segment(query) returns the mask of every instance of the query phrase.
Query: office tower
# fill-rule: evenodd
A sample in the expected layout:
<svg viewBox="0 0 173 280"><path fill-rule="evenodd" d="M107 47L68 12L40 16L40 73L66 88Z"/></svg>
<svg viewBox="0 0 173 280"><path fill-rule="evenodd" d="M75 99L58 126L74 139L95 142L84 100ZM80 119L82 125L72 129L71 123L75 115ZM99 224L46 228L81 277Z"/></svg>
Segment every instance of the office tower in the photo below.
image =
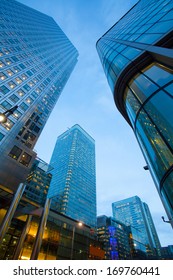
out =
<svg viewBox="0 0 173 280"><path fill-rule="evenodd" d="M77 61L78 52L61 29L52 18L46 15L13 0L0 0L1 20L0 73L0 113L5 113L8 118L7 122L0 125L0 152L1 156L0 167L0 184L13 190L15 190L19 183L24 182L35 158L36 154L33 149L39 136L65 85Z"/></svg>
<svg viewBox="0 0 173 280"><path fill-rule="evenodd" d="M126 224L127 225L129 225L140 232L142 243L146 245L147 253L148 257L159 257L160 255L160 244L154 224L151 216L150 211L146 203L143 203L138 196L134 196L123 200L112 203L113 217L119 221Z"/></svg>
<svg viewBox="0 0 173 280"><path fill-rule="evenodd" d="M134 131L136 137L146 161L156 186L161 199L173 227L173 125L173 116L172 112L173 102L172 94L173 86L173 64L172 60L173 56L173 42L172 38L173 26L173 2L170 0L149 1L141 0L100 38L97 43L97 50L109 84L112 91L115 103L118 109Z"/></svg>
<svg viewBox="0 0 173 280"><path fill-rule="evenodd" d="M47 197L54 197L52 203L52 208L72 218L82 222L87 225L94 227L96 223L96 191L95 156L95 142L91 136L86 131L76 124L59 136L56 143L51 159L50 164L53 168L52 173L53 176Z"/></svg>
<svg viewBox="0 0 173 280"><path fill-rule="evenodd" d="M52 170L51 166L39 158L37 157L34 162L29 173L27 177L26 183L26 187L24 193L24 197L25 197L43 206L44 206L50 184L52 177L51 170Z"/></svg>
<svg viewBox="0 0 173 280"><path fill-rule="evenodd" d="M105 259L110 260L128 260L132 259L130 244L129 240L130 236L129 226L127 226L111 217L108 217L104 215L97 217L97 232L98 240L103 243L103 248L105 251Z"/></svg>

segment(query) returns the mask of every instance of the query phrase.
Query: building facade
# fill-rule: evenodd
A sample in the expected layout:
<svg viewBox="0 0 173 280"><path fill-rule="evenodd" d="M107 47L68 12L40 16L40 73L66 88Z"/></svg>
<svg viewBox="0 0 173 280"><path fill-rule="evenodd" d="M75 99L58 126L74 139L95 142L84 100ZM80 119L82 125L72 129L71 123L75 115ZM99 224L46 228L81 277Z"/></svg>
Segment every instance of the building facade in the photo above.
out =
<svg viewBox="0 0 173 280"><path fill-rule="evenodd" d="M96 181L95 158L95 142L91 136L82 128L78 125L75 125L69 129L58 137L51 159L50 164L53 168L52 173L53 176L47 197L53 197L51 207L72 218L82 222L92 227L96 226Z"/></svg>
<svg viewBox="0 0 173 280"><path fill-rule="evenodd" d="M114 96L115 103L118 109L134 131L136 137L155 183L162 202L168 215L170 221L173 226L173 127L173 116L172 112L173 100L172 91L173 93L173 39L173 2L170 0L149 1L141 0L128 12L97 41L97 50L109 84Z"/></svg>
<svg viewBox="0 0 173 280"><path fill-rule="evenodd" d="M28 219L26 215L22 215L18 217L15 217L10 225L1 245L0 246L0 260L28 260L32 259L45 260L72 260L70 259L81 260L97 259L99 260L104 259L105 252L102 248L102 244L96 240L94 236L91 233L89 227L83 224L82 227L78 227L78 222L68 217L55 212L56 211L50 211L49 213L47 222L41 240L41 245L39 246L38 255L33 259L33 251L35 250L37 235L41 217L37 215L33 215L28 224ZM26 230L26 224L27 226L27 233Z"/></svg>
<svg viewBox="0 0 173 280"><path fill-rule="evenodd" d="M130 225L134 231L137 230L138 232L135 236L140 235L141 240L143 244L145 244L146 248L146 251L148 258L159 258L161 255L161 247L159 239L152 219L150 211L147 204L142 202L138 196L134 196L123 200L112 203L113 217L119 221L127 225Z"/></svg>
<svg viewBox="0 0 173 280"><path fill-rule="evenodd" d="M24 192L24 196L32 201L33 201L43 206L44 206L47 196L48 191L52 177L51 170L52 170L51 166L39 158L36 158L27 177L25 190Z"/></svg>
<svg viewBox="0 0 173 280"><path fill-rule="evenodd" d="M103 242L103 248L105 252L105 259L108 260L128 260L132 259L130 246L129 237L129 227L111 217L108 217L104 215L97 217L97 233L98 239L102 244Z"/></svg>
<svg viewBox="0 0 173 280"><path fill-rule="evenodd" d="M61 29L52 18L46 15L13 0L0 0L1 20L1 26L0 67L0 113L4 113L15 108L14 113L7 117L7 122L0 125L0 152L1 156L0 167L0 185L16 190L19 183L24 182L35 158L36 154L33 149L39 136L67 81L77 62L78 52ZM10 176L8 176L10 170Z"/></svg>

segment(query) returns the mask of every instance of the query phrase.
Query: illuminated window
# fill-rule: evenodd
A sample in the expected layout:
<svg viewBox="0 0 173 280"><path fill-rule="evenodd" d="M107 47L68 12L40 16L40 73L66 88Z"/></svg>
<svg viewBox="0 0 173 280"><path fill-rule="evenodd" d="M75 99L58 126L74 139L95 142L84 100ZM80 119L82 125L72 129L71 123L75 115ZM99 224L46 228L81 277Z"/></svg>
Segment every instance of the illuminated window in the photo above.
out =
<svg viewBox="0 0 173 280"><path fill-rule="evenodd" d="M18 92L17 90L18 95L21 97L26 94L25 93L23 90L19 90Z"/></svg>
<svg viewBox="0 0 173 280"><path fill-rule="evenodd" d="M9 82L8 84L10 87L12 89L17 86L16 85L13 81Z"/></svg>
<svg viewBox="0 0 173 280"><path fill-rule="evenodd" d="M16 146L14 146L11 151L10 150L9 156L16 160L18 159L22 152L22 150Z"/></svg>
<svg viewBox="0 0 173 280"><path fill-rule="evenodd" d="M13 71L9 69L10 70L5 71L7 72L9 76L11 76L15 73Z"/></svg>
<svg viewBox="0 0 173 280"><path fill-rule="evenodd" d="M0 72L0 79L2 80L4 80L8 77L2 72Z"/></svg>
<svg viewBox="0 0 173 280"><path fill-rule="evenodd" d="M0 68L4 67L4 64L1 60L0 63Z"/></svg>
<svg viewBox="0 0 173 280"><path fill-rule="evenodd" d="M33 99L29 97L26 99L26 102L30 104L33 103Z"/></svg>
<svg viewBox="0 0 173 280"><path fill-rule="evenodd" d="M17 110L15 110L15 113L14 111L13 116L17 119L19 119L20 118L22 114Z"/></svg>
<svg viewBox="0 0 173 280"><path fill-rule="evenodd" d="M16 79L15 77L15 81L18 83L16 84L19 84L23 81L18 77Z"/></svg>
<svg viewBox="0 0 173 280"><path fill-rule="evenodd" d="M16 73L20 71L19 67L16 66L14 67L13 68Z"/></svg>
<svg viewBox="0 0 173 280"><path fill-rule="evenodd" d="M26 80L27 79L27 75L23 74L21 76L23 80Z"/></svg>
<svg viewBox="0 0 173 280"><path fill-rule="evenodd" d="M24 152L21 157L19 162L26 166L28 166L30 162L32 157L28 154L29 153Z"/></svg>
<svg viewBox="0 0 173 280"><path fill-rule="evenodd" d="M5 61L7 65L10 65L12 62L10 59L6 58Z"/></svg>

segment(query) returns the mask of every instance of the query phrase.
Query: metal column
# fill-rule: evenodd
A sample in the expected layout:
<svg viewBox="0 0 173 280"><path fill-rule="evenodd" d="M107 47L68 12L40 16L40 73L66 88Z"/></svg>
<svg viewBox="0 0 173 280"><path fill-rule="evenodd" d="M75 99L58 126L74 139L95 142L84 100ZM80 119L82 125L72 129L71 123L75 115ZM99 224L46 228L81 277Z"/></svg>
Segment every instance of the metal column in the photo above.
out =
<svg viewBox="0 0 173 280"><path fill-rule="evenodd" d="M22 234L20 238L19 242L15 251L15 253L13 259L14 260L18 260L19 254L20 256L21 249L22 249L25 238L29 230L30 224L31 223L32 215L28 215L25 226L22 232Z"/></svg>
<svg viewBox="0 0 173 280"><path fill-rule="evenodd" d="M47 200L46 200L42 215L37 232L33 248L31 255L30 260L37 260L39 253L42 241L43 233L44 233L44 229L46 225L47 220L49 212L50 205L51 201L51 199L47 198Z"/></svg>
<svg viewBox="0 0 173 280"><path fill-rule="evenodd" d="M24 183L20 183L18 188L15 194L11 204L2 222L0 229L0 244L1 244L6 233L13 217L20 200L23 194L25 188L25 184Z"/></svg>

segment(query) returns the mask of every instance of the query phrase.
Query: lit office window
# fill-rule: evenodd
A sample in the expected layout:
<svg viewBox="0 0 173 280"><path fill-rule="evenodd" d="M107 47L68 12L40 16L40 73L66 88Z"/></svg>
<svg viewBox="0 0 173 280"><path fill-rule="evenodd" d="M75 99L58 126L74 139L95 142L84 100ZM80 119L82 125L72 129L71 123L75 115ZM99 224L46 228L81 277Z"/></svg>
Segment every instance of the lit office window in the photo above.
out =
<svg viewBox="0 0 173 280"><path fill-rule="evenodd" d="M16 146L14 146L11 151L10 150L9 156L16 160L18 159L22 152L22 149L21 149Z"/></svg>

